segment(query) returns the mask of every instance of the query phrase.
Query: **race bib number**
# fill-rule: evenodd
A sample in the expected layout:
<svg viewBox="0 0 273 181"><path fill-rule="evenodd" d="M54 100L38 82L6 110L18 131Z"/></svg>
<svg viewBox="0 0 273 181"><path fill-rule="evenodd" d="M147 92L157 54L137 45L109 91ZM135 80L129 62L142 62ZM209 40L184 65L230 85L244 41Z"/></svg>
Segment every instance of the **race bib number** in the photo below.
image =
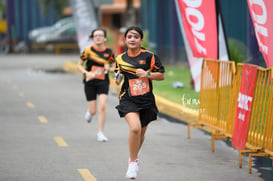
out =
<svg viewBox="0 0 273 181"><path fill-rule="evenodd" d="M93 66L92 65L92 70L91 70L95 75L94 79L98 79L103 80L105 79L104 68L105 67Z"/></svg>
<svg viewBox="0 0 273 181"><path fill-rule="evenodd" d="M132 96L136 96L145 94L149 92L150 91L149 82L148 78L139 78L137 79L130 79L129 82L130 92Z"/></svg>

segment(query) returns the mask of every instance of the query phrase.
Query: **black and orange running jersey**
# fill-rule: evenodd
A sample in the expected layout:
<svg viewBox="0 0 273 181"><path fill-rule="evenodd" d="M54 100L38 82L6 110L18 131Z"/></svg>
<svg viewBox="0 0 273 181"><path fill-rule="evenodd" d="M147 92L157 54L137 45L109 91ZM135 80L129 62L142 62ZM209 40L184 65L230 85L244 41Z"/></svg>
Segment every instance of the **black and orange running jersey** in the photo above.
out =
<svg viewBox="0 0 273 181"><path fill-rule="evenodd" d="M86 47L82 54L81 53L81 57L80 55L81 60L86 61L86 70L89 71L91 70L92 66L99 66L104 67L104 64L109 63L115 63L115 58L113 52L110 48L107 47L103 50L99 50L97 49L93 46L89 46L87 47Z"/></svg>
<svg viewBox="0 0 273 181"><path fill-rule="evenodd" d="M156 72L160 72L164 73L164 67L161 62L158 56L157 56L153 53L150 51L143 49L141 49L136 56L129 56L127 52L125 52L121 54L116 57L116 72L119 71L124 75L124 81L121 89L120 96L120 97L124 95L129 93L129 80L139 78L136 74L136 70L139 68L146 70L144 71ZM149 79L150 92L152 92L152 81Z"/></svg>

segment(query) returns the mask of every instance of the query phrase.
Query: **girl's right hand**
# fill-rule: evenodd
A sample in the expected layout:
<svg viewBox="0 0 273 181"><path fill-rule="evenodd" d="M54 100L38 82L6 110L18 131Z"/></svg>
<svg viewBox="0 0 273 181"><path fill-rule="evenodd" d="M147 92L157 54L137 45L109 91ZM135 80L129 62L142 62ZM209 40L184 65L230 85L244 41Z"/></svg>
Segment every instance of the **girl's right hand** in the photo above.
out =
<svg viewBox="0 0 273 181"><path fill-rule="evenodd" d="M90 81L90 80L94 79L95 75L95 73L93 72L86 72L86 81Z"/></svg>

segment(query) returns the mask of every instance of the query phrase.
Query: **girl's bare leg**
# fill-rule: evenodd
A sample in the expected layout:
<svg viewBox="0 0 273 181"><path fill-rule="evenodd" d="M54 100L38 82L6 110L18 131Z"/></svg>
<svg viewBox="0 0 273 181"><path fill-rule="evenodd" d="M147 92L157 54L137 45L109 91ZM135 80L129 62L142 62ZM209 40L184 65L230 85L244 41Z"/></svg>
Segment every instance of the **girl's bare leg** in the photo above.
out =
<svg viewBox="0 0 273 181"><path fill-rule="evenodd" d="M128 140L129 146L130 157L131 161L135 161L137 158L138 152L140 148L141 144L141 123L139 117L139 113L137 112L133 112L125 115L125 119L127 120L129 127L130 131L129 132L129 136Z"/></svg>
<svg viewBox="0 0 273 181"><path fill-rule="evenodd" d="M105 121L106 117L106 111L107 97L109 97L105 94L101 94L98 96L99 102L99 113L98 117L99 123L99 132L103 132L104 130Z"/></svg>
<svg viewBox="0 0 273 181"><path fill-rule="evenodd" d="M88 108L89 112L92 116L96 114L96 100L91 100L93 101L88 101L87 104L88 104Z"/></svg>

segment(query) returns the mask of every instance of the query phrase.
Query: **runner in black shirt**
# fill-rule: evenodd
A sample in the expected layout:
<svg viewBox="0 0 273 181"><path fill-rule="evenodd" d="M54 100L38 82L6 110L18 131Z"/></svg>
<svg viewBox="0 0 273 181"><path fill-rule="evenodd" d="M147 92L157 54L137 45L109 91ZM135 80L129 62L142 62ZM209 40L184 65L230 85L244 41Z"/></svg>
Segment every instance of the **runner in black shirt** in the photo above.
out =
<svg viewBox="0 0 273 181"><path fill-rule="evenodd" d="M164 67L161 63L159 58L153 53L147 50L141 48L142 38L143 40L143 31L138 27L132 26L134 27L129 27L125 33L125 42L128 48L128 50L122 54L118 55L116 59L116 74L120 74L124 79L121 89L119 105L117 107L120 117L124 117L128 123L130 128L129 137L129 149L130 155L128 169L126 175L127 178L136 179L138 170L139 159L138 157L139 151L144 140L144 137L148 124L152 121L157 119L158 110L155 103L155 99L153 93L153 89L152 80L164 80ZM120 83L116 76L116 84Z"/></svg>
<svg viewBox="0 0 273 181"><path fill-rule="evenodd" d="M83 76L84 89L87 102L88 102L88 109L85 115L85 119L90 123L92 118L96 112L96 100L98 94L99 108L99 117L98 115L99 123L99 131L97 135L97 141L108 141L108 138L103 134L106 114L106 105L109 88L109 77L108 73L114 71L115 67L115 60L113 52L111 49L105 46L106 36L106 31L103 29L96 29L91 32L90 38L94 41L94 45L86 47L82 54L78 63L78 69L82 72Z"/></svg>

